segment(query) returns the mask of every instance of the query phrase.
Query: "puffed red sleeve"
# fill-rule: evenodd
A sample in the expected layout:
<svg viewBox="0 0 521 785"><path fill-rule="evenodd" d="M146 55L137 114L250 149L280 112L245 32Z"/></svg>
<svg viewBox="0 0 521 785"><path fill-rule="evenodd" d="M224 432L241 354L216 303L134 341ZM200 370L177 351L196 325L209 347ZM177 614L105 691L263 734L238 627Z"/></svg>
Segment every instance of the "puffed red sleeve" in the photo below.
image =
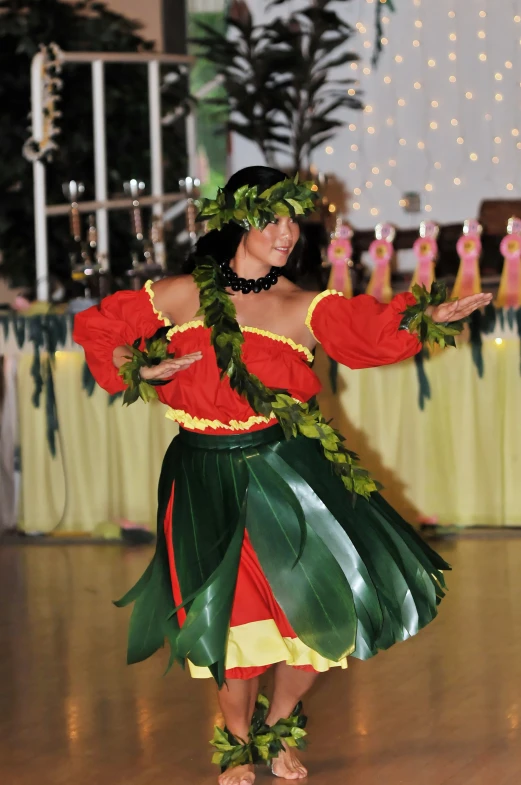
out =
<svg viewBox="0 0 521 785"><path fill-rule="evenodd" d="M125 385L113 363L113 352L116 347L133 343L138 337L149 338L161 327L172 323L154 308L151 281L139 292L129 291L122 291L103 299L99 306L94 306L76 315L74 321L73 340L84 348L87 364L99 385L111 394L124 390Z"/></svg>
<svg viewBox="0 0 521 785"><path fill-rule="evenodd" d="M408 331L399 329L403 313L408 306L417 304L415 297L411 293L399 294L388 304L382 304L369 295L361 295L348 299L342 294L333 290L327 290L316 297L310 306L306 323L313 335L331 358L353 369L368 368L396 363L411 357L420 352L421 344L417 336Z"/></svg>

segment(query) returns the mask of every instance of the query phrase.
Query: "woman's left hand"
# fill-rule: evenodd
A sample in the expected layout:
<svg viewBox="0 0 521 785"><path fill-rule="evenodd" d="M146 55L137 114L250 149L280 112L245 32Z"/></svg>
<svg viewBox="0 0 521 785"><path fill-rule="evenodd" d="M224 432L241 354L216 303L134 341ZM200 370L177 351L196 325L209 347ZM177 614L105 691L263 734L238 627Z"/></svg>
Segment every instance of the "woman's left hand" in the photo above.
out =
<svg viewBox="0 0 521 785"><path fill-rule="evenodd" d="M449 323L463 319L468 316L476 310L488 305L494 299L492 294L482 293L470 296L452 302L448 302L435 307L432 306L425 311L436 323Z"/></svg>

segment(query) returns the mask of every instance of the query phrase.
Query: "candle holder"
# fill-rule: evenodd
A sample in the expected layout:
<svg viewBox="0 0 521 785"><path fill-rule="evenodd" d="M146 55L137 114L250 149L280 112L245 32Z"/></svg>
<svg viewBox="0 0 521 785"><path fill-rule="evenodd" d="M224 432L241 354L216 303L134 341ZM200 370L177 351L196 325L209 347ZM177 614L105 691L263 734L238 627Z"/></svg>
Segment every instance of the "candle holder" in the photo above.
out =
<svg viewBox="0 0 521 785"><path fill-rule="evenodd" d="M67 183L62 184L62 190L65 198L70 204L70 232L74 241L80 243L82 238L81 225L81 218L78 204L82 197L85 191L85 187L83 183L72 180Z"/></svg>

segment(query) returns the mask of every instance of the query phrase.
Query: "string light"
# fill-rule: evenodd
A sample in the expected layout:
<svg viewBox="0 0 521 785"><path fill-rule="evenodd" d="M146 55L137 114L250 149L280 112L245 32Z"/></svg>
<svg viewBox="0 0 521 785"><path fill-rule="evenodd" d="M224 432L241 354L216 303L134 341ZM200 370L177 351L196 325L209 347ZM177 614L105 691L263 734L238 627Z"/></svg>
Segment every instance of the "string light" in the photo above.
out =
<svg viewBox="0 0 521 785"><path fill-rule="evenodd" d="M396 160L392 159L389 159L388 164L389 162L389 166L394 167L396 167L397 163Z"/></svg>
<svg viewBox="0 0 521 785"><path fill-rule="evenodd" d="M395 58L394 58L397 63L402 63L403 61L403 57L400 55L396 55Z"/></svg>
<svg viewBox="0 0 521 785"><path fill-rule="evenodd" d="M462 137L458 137L457 139L457 143L459 144L463 144L464 142L464 138Z"/></svg>
<svg viewBox="0 0 521 785"><path fill-rule="evenodd" d="M363 72L364 75L369 75L371 73L371 69L368 67L364 67Z"/></svg>
<svg viewBox="0 0 521 785"><path fill-rule="evenodd" d="M386 179L385 181L385 185L387 186L391 186L392 185L392 181L390 179Z"/></svg>
<svg viewBox="0 0 521 785"><path fill-rule="evenodd" d="M331 146L327 146L325 149L326 154L330 155L334 153L334 148Z"/></svg>
<svg viewBox="0 0 521 785"><path fill-rule="evenodd" d="M434 100L431 102L431 106L434 108L437 108L439 105L438 101Z"/></svg>
<svg viewBox="0 0 521 785"><path fill-rule="evenodd" d="M451 41L455 41L457 40L457 36L456 33L451 33L450 35L449 33L449 38Z"/></svg>
<svg viewBox="0 0 521 785"><path fill-rule="evenodd" d="M392 82L392 78L389 76L385 76L384 79L384 83L389 84Z"/></svg>
<svg viewBox="0 0 521 785"><path fill-rule="evenodd" d="M381 42L384 46L388 44L388 39L384 37L382 39L381 37Z"/></svg>
<svg viewBox="0 0 521 785"><path fill-rule="evenodd" d="M449 59L453 61L457 59L456 53L452 52L450 53L449 54Z"/></svg>
<svg viewBox="0 0 521 785"><path fill-rule="evenodd" d="M351 162L349 165L349 168L352 170L356 170L357 166L355 162Z"/></svg>
<svg viewBox="0 0 521 785"><path fill-rule="evenodd" d="M436 162L435 161L434 166L436 169L440 169L442 168L442 164L440 162Z"/></svg>
<svg viewBox="0 0 521 785"><path fill-rule="evenodd" d="M498 346L502 345L503 341L504 340L500 337L498 337L494 339L497 346L498 344Z"/></svg>
<svg viewBox="0 0 521 785"><path fill-rule="evenodd" d="M512 130L512 136L517 137L520 135L519 129L515 128L513 129Z"/></svg>
<svg viewBox="0 0 521 785"><path fill-rule="evenodd" d="M500 144L502 140L501 141L501 137L497 136L494 138L494 142L497 144Z"/></svg>
<svg viewBox="0 0 521 785"><path fill-rule="evenodd" d="M406 140L402 138L399 140L399 144L402 146L406 146Z"/></svg>
<svg viewBox="0 0 521 785"><path fill-rule="evenodd" d="M367 105L364 110L367 113L372 113L373 109L374 108L370 105Z"/></svg>
<svg viewBox="0 0 521 785"><path fill-rule="evenodd" d="M511 61L506 61L505 63L505 67L508 69L512 69L513 65Z"/></svg>
<svg viewBox="0 0 521 785"><path fill-rule="evenodd" d="M486 11L483 10L479 12L479 15L481 18L485 18L487 15Z"/></svg>
<svg viewBox="0 0 521 785"><path fill-rule="evenodd" d="M456 126L458 126L459 122L456 118L452 118L454 119L451 119L451 125Z"/></svg>
<svg viewBox="0 0 521 785"><path fill-rule="evenodd" d="M480 53L479 55L479 59L484 62L485 61L487 60L487 55L484 53Z"/></svg>
<svg viewBox="0 0 521 785"><path fill-rule="evenodd" d="M350 68L353 70L357 70L359 66L358 67L358 63L354 62L353 61L350 65Z"/></svg>
<svg viewBox="0 0 521 785"><path fill-rule="evenodd" d="M348 95L353 96L356 94L356 90L352 88L351 87L348 91Z"/></svg>
<svg viewBox="0 0 521 785"><path fill-rule="evenodd" d="M432 211L432 206L430 205L425 205L425 211L430 212Z"/></svg>
<svg viewBox="0 0 521 785"><path fill-rule="evenodd" d="M386 124L389 126L393 126L394 124L394 118L390 117L388 119L387 117Z"/></svg>
<svg viewBox="0 0 521 785"><path fill-rule="evenodd" d="M349 123L349 130L351 131L355 131L357 130L357 126L355 124L351 123L350 125Z"/></svg>
<svg viewBox="0 0 521 785"><path fill-rule="evenodd" d="M514 17L514 22L519 23L521 22L521 16L517 15L515 16Z"/></svg>
<svg viewBox="0 0 521 785"><path fill-rule="evenodd" d="M452 74L449 78L449 80L451 83L455 83L457 81L455 76L453 75Z"/></svg>
<svg viewBox="0 0 521 785"><path fill-rule="evenodd" d="M499 157L495 156L492 158L492 162L495 164L498 164L499 162Z"/></svg>
<svg viewBox="0 0 521 785"><path fill-rule="evenodd" d="M421 20L416 20L415 22L415 26L418 28L422 28L423 26L423 22L422 24Z"/></svg>
<svg viewBox="0 0 521 785"><path fill-rule="evenodd" d="M413 41L413 46L415 47L419 47L420 45L420 41L416 39L416 40Z"/></svg>
<svg viewBox="0 0 521 785"><path fill-rule="evenodd" d="M351 150L354 152L358 151L358 145L354 144L351 145Z"/></svg>
<svg viewBox="0 0 521 785"><path fill-rule="evenodd" d="M354 202L352 206L354 210L359 210L360 208L360 204L358 202Z"/></svg>
<svg viewBox="0 0 521 785"><path fill-rule="evenodd" d="M470 100L474 97L473 96L472 92L468 91L465 93L465 97Z"/></svg>
<svg viewBox="0 0 521 785"><path fill-rule="evenodd" d="M508 183L506 186L507 190L511 191L514 190L514 185L512 183Z"/></svg>
<svg viewBox="0 0 521 785"><path fill-rule="evenodd" d="M503 95L499 93L498 92L495 96L495 100L499 102L503 100Z"/></svg>
<svg viewBox="0 0 521 785"><path fill-rule="evenodd" d="M366 40L363 45L364 45L365 48L369 48L373 45L372 44L370 41Z"/></svg>
<svg viewBox="0 0 521 785"><path fill-rule="evenodd" d="M438 127L438 123L434 121L430 123L430 128L434 130L436 130Z"/></svg>
<svg viewBox="0 0 521 785"><path fill-rule="evenodd" d="M371 208L370 213L371 211L371 215L376 216L379 214L379 210L376 208Z"/></svg>
<svg viewBox="0 0 521 785"><path fill-rule="evenodd" d="M414 88L417 89L421 89L421 83L419 82L415 82L414 84Z"/></svg>
<svg viewBox="0 0 521 785"><path fill-rule="evenodd" d="M455 18L456 14L454 11L449 11L448 15L450 19L451 18Z"/></svg>
<svg viewBox="0 0 521 785"><path fill-rule="evenodd" d="M497 81L501 81L503 79L503 75L499 72L495 74L495 78Z"/></svg>
<svg viewBox="0 0 521 785"><path fill-rule="evenodd" d="M362 192L360 188L358 187L357 186L354 190L354 194L356 195L360 195Z"/></svg>
<svg viewBox="0 0 521 785"><path fill-rule="evenodd" d="M397 102L400 107L404 107L406 105L406 101L402 98L403 99L399 99L398 102Z"/></svg>
<svg viewBox="0 0 521 785"><path fill-rule="evenodd" d="M419 141L417 144L418 149L422 150L425 149L425 143L423 141Z"/></svg>
<svg viewBox="0 0 521 785"><path fill-rule="evenodd" d="M435 67L436 65L436 61L433 59L429 59L428 62L429 67Z"/></svg>
<svg viewBox="0 0 521 785"><path fill-rule="evenodd" d="M372 169L372 173L375 174L379 174L380 172L379 168L377 167L373 167Z"/></svg>
<svg viewBox="0 0 521 785"><path fill-rule="evenodd" d="M455 177L453 183L458 186L461 184L461 179L459 177Z"/></svg>
<svg viewBox="0 0 521 785"><path fill-rule="evenodd" d="M368 127L367 132L372 135L373 134L375 133L375 128L373 127Z"/></svg>
<svg viewBox="0 0 521 785"><path fill-rule="evenodd" d="M427 185L426 183L425 189L426 191L431 192L433 189L433 185L429 183Z"/></svg>
<svg viewBox="0 0 521 785"><path fill-rule="evenodd" d="M400 199L399 202L399 206L401 207L405 207L407 205L407 201L404 199Z"/></svg>
<svg viewBox="0 0 521 785"><path fill-rule="evenodd" d="M481 39L485 39L486 38L486 34L485 31L479 31L478 33L478 37Z"/></svg>
<svg viewBox="0 0 521 785"><path fill-rule="evenodd" d="M478 155L475 153L471 153L469 157L470 157L470 160L474 161L474 162L478 160Z"/></svg>
<svg viewBox="0 0 521 785"><path fill-rule="evenodd" d="M372 181L367 181L365 184L368 189L371 189L373 185Z"/></svg>

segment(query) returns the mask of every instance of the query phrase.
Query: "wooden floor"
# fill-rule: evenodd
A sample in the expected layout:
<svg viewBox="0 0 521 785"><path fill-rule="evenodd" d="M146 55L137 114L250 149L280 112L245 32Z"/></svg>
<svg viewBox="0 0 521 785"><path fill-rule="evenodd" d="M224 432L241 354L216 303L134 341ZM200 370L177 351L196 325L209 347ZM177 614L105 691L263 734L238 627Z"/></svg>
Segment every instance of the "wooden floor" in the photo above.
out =
<svg viewBox="0 0 521 785"><path fill-rule="evenodd" d="M207 741L218 714L213 684L205 681L194 682L179 669L162 679L163 657L129 668L124 665L127 611L117 610L110 604L144 568L151 551L89 546L7 546L0 549L0 782L4 785L173 785L215 783ZM521 539L459 540L438 548L456 569L449 579L450 592L438 620L416 638L366 663L354 662L348 673L338 670L321 677L305 705L310 718L310 747L304 758L310 770L309 783L331 785L520 785L521 775ZM267 772L259 772L258 783L276 782Z"/></svg>

